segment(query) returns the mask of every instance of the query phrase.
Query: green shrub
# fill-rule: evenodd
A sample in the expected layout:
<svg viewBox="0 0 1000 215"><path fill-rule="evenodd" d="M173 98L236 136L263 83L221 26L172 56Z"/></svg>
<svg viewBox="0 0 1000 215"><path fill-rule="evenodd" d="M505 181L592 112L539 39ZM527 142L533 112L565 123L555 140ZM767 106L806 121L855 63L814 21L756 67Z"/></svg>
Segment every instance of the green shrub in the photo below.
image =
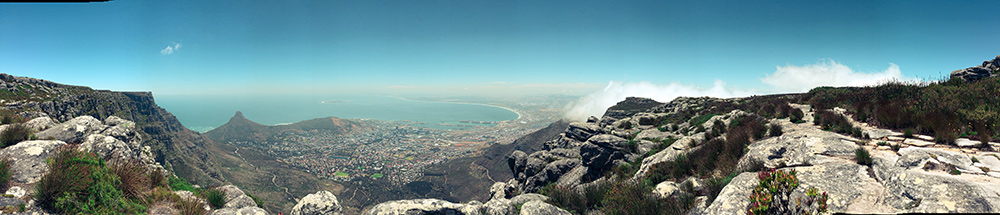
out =
<svg viewBox="0 0 1000 215"><path fill-rule="evenodd" d="M609 191L603 203L604 207L600 209L604 214L611 215L621 215L672 214L680 214L684 211L675 200L671 198L661 200L652 192L651 188L640 183L632 181L625 181L621 182L617 182L615 186Z"/></svg>
<svg viewBox="0 0 1000 215"><path fill-rule="evenodd" d="M185 215L202 215L207 214L202 203L195 198L185 199L179 201L175 203L175 207L180 210L180 214Z"/></svg>
<svg viewBox="0 0 1000 215"><path fill-rule="evenodd" d="M24 125L20 123L16 123L8 126L0 135L0 144L3 144L0 147L5 147L10 146L29 139L32 135L31 129Z"/></svg>
<svg viewBox="0 0 1000 215"><path fill-rule="evenodd" d="M889 144L885 141L880 141L876 143L876 145L880 146L884 146Z"/></svg>
<svg viewBox="0 0 1000 215"><path fill-rule="evenodd" d="M11 166L14 162L7 157L3 157L5 158L0 159L0 189L6 189L8 186L11 180L12 176L12 171Z"/></svg>
<svg viewBox="0 0 1000 215"><path fill-rule="evenodd" d="M599 208L603 206L602 202L607 194L611 190L613 183L606 180L602 180L585 187L584 188L584 199L587 204L589 208Z"/></svg>
<svg viewBox="0 0 1000 215"><path fill-rule="evenodd" d="M860 128L856 127L852 129L851 136L857 138L862 138L863 136L862 130Z"/></svg>
<svg viewBox="0 0 1000 215"><path fill-rule="evenodd" d="M17 123L22 121L24 120L20 117L9 111L5 110L1 111L0 112L0 124L6 124Z"/></svg>
<svg viewBox="0 0 1000 215"><path fill-rule="evenodd" d="M768 131L769 130L768 136L777 137L777 136L781 136L783 133L782 126L778 124L771 124L770 123Z"/></svg>
<svg viewBox="0 0 1000 215"><path fill-rule="evenodd" d="M553 205L564 209L575 214L582 214L586 212L587 206L586 198L569 186L558 185L553 183L547 185L540 190L540 193L549 197L547 202Z"/></svg>
<svg viewBox="0 0 1000 215"><path fill-rule="evenodd" d="M796 199L796 204L792 206L791 192L800 186L794 169L787 173L781 170L772 170L758 172L759 183L753 190L749 197L750 201L747 210L747 214L753 215L770 214L818 214L827 212L827 206L828 194L824 191L821 195L816 188L809 188L806 193L807 197L804 202L800 199Z"/></svg>
<svg viewBox="0 0 1000 215"><path fill-rule="evenodd" d="M57 213L68 214L135 214L145 211L145 207L139 204L137 200L127 198L118 188L121 183L120 178L113 173L110 169L106 167L104 161L92 153L80 151L73 146L59 147L48 163L50 172L42 177L36 185L36 199L41 207Z"/></svg>
<svg viewBox="0 0 1000 215"><path fill-rule="evenodd" d="M898 144L892 144L890 145L891 149L895 152L899 152L897 151L899 150L901 146Z"/></svg>
<svg viewBox="0 0 1000 215"><path fill-rule="evenodd" d="M185 179L173 176L170 176L168 179L169 187L174 191L180 191L182 190L191 191L193 192L197 190L187 181Z"/></svg>
<svg viewBox="0 0 1000 215"><path fill-rule="evenodd" d="M908 128L904 130L903 137L906 138L913 138L914 136L914 130L912 128Z"/></svg>
<svg viewBox="0 0 1000 215"><path fill-rule="evenodd" d="M856 155L855 159L858 164L869 166L872 165L872 159L868 151L868 150L863 147L857 147L859 148L855 150L855 155Z"/></svg>
<svg viewBox="0 0 1000 215"><path fill-rule="evenodd" d="M978 163L979 161L975 156L971 156L971 161L974 163Z"/></svg>
<svg viewBox="0 0 1000 215"><path fill-rule="evenodd" d="M804 114L801 110L797 108L792 108L794 109L791 109L789 117L790 122L795 123L801 123L805 122L804 119Z"/></svg>
<svg viewBox="0 0 1000 215"><path fill-rule="evenodd" d="M118 186L118 189L122 191L125 196L132 198L139 198L145 192L151 188L150 178L147 169L135 160L116 160L111 163L110 168L115 175L122 181Z"/></svg>
<svg viewBox="0 0 1000 215"><path fill-rule="evenodd" d="M225 199L225 192L224 194L221 190L215 189L208 189L210 190L205 190L202 194L208 203L214 208L220 208L224 206L226 202Z"/></svg>
<svg viewBox="0 0 1000 215"><path fill-rule="evenodd" d="M702 125L716 115L714 114L708 114L706 115L700 115L696 117L691 118L689 121L689 126L691 127L700 126Z"/></svg>

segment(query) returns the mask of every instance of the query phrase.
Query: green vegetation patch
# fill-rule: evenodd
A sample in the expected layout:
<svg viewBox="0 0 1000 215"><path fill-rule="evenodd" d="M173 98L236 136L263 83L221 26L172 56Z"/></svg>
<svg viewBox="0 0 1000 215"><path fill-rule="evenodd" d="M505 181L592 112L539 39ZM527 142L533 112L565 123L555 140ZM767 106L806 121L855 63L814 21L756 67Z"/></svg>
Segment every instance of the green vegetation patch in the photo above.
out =
<svg viewBox="0 0 1000 215"><path fill-rule="evenodd" d="M380 177L384 177L384 175L380 173L375 173L374 175L373 173L371 177L375 179L382 178Z"/></svg>
<svg viewBox="0 0 1000 215"><path fill-rule="evenodd" d="M49 171L36 185L36 199L39 205L48 210L63 214L136 214L145 212L146 207L140 204L140 200L133 198L128 198L120 188L121 180L113 171L106 166L104 161L92 153L80 151L74 147L69 146L60 148L48 162Z"/></svg>
<svg viewBox="0 0 1000 215"><path fill-rule="evenodd" d="M336 172L334 175L337 177L349 177L350 175L348 173L344 172Z"/></svg>

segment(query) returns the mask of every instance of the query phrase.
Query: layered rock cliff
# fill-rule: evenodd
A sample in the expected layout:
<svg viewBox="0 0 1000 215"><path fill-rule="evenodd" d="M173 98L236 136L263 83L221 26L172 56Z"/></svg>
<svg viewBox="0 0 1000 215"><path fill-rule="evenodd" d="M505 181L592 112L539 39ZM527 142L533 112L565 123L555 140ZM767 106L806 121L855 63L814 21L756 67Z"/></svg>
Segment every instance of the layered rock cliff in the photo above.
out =
<svg viewBox="0 0 1000 215"><path fill-rule="evenodd" d="M87 87L66 85L44 80L0 74L0 93L2 97L2 109L13 111L26 118L49 117L56 121L66 121L81 116L87 115L99 119L105 119L112 116L135 122L136 131L149 147L154 159L176 174L198 184L211 185L219 185L223 180L215 166L213 157L204 148L204 144L211 144L202 134L186 129L171 113L156 105L151 92L116 92L91 89ZM71 142L80 143L82 139L70 139Z"/></svg>

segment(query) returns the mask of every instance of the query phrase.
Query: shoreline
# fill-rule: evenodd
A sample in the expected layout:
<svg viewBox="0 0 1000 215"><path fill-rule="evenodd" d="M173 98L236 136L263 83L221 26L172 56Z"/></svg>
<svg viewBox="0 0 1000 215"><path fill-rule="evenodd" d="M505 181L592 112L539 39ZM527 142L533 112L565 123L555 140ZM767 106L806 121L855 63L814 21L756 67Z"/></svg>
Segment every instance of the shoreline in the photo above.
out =
<svg viewBox="0 0 1000 215"><path fill-rule="evenodd" d="M411 99L398 96L387 96L394 98L406 101L417 102L443 103L459 104L472 105L491 107L504 109L512 112L516 114L518 118L511 120L504 120L507 121L514 121L519 120L523 118L522 114L516 110L511 108L497 105L477 103L465 102L459 102L437 101L431 101Z"/></svg>

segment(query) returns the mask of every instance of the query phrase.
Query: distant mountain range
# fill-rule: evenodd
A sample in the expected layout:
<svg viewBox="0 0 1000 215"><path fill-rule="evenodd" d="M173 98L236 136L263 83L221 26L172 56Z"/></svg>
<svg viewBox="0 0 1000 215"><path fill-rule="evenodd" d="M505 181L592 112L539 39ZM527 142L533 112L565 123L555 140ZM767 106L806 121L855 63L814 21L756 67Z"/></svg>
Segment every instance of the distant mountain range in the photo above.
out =
<svg viewBox="0 0 1000 215"><path fill-rule="evenodd" d="M214 141L226 143L229 142L253 142L258 143L266 141L273 141L272 138L277 134L290 131L296 132L303 131L327 131L335 133L343 133L348 132L361 126L358 122L351 120L341 119L334 117L328 117L312 119L289 124L275 125L271 126L258 123L245 118L241 111L237 111L235 115L225 124L219 127L204 133L205 136Z"/></svg>

